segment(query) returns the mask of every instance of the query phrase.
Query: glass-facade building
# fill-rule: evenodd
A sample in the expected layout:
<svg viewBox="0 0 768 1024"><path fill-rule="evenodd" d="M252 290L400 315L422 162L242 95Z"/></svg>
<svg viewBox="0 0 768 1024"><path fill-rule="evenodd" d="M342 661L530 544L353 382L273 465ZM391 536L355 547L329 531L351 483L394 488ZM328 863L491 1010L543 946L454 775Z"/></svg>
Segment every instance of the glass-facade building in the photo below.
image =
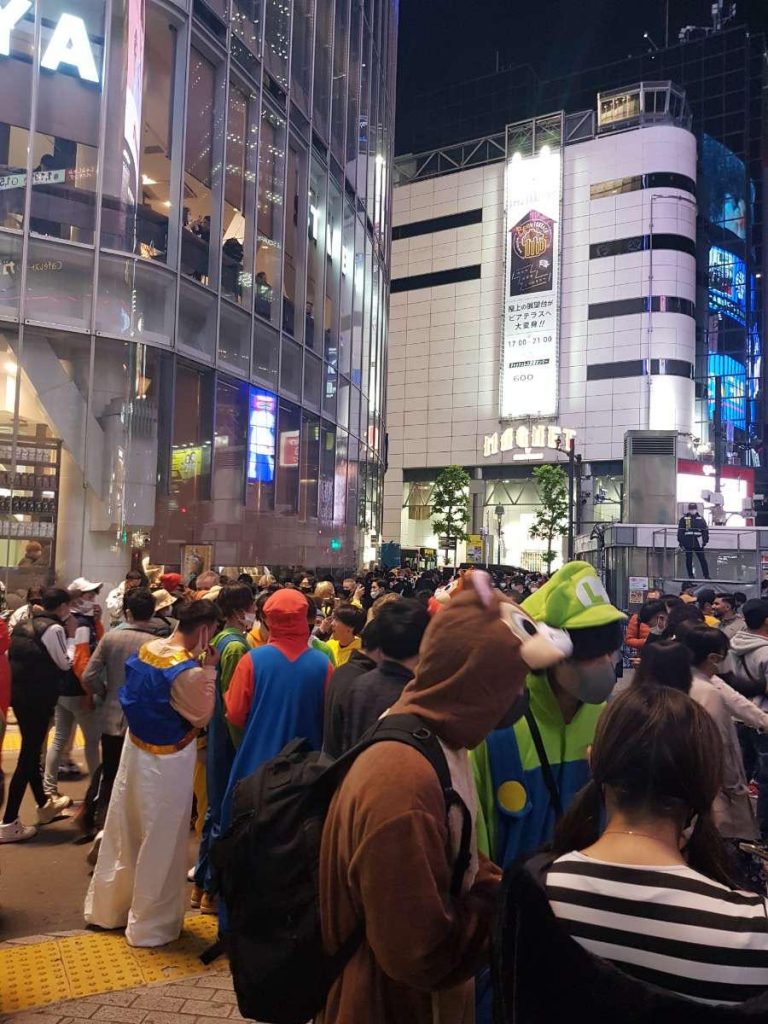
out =
<svg viewBox="0 0 768 1024"><path fill-rule="evenodd" d="M389 262L392 126L398 0L0 0L0 575L18 593L36 578L67 580L78 575L117 583L138 553L165 568L353 565L379 530Z"/></svg>

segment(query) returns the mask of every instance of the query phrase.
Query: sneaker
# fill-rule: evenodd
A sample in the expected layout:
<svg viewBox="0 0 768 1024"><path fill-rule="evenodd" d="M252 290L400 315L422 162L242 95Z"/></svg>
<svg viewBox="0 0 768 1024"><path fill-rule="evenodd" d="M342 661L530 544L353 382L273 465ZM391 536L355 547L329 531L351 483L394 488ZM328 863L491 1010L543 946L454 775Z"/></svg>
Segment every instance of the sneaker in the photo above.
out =
<svg viewBox="0 0 768 1024"><path fill-rule="evenodd" d="M82 778L83 772L79 765L72 760L68 760L61 763L58 769L58 777L66 779L69 778Z"/></svg>
<svg viewBox="0 0 768 1024"><path fill-rule="evenodd" d="M60 796L50 796L45 805L37 808L37 821L39 825L44 825L50 823L67 807L71 801L68 797Z"/></svg>
<svg viewBox="0 0 768 1024"><path fill-rule="evenodd" d="M192 866L187 873L187 882L194 882L195 875L196 871L196 867Z"/></svg>
<svg viewBox="0 0 768 1024"><path fill-rule="evenodd" d="M98 832L93 841L86 858L88 865L95 866L97 862L101 843L104 834L103 831Z"/></svg>
<svg viewBox="0 0 768 1024"><path fill-rule="evenodd" d="M199 909L202 914L215 916L218 914L218 910L216 897L204 892L201 899Z"/></svg>
<svg viewBox="0 0 768 1024"><path fill-rule="evenodd" d="M32 826L24 826L18 818L10 823L4 823L0 824L0 843L22 842L33 838L37 832L36 828Z"/></svg>
<svg viewBox="0 0 768 1024"><path fill-rule="evenodd" d="M73 799L67 795L61 794L56 790L52 790L50 791L46 791L45 795L49 800L52 799L59 801L67 801L63 806L66 807L70 807L73 803Z"/></svg>
<svg viewBox="0 0 768 1024"><path fill-rule="evenodd" d="M203 889L194 884L190 898L190 907L193 909L199 909L201 906L201 902L205 895Z"/></svg>

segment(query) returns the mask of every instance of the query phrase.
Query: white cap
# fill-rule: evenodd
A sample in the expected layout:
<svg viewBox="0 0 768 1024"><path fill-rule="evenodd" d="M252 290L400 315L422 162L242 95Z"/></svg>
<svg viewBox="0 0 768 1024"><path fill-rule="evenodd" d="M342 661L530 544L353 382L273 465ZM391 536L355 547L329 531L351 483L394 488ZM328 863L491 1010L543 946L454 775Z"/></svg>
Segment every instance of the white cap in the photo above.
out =
<svg viewBox="0 0 768 1024"><path fill-rule="evenodd" d="M165 589L158 589L153 592L153 596L155 601L155 613L174 605L175 603L175 598Z"/></svg>
<svg viewBox="0 0 768 1024"><path fill-rule="evenodd" d="M100 582L93 582L83 577L79 577L72 581L72 583L67 588L70 593L75 592L83 594L96 591L101 588L103 584Z"/></svg>

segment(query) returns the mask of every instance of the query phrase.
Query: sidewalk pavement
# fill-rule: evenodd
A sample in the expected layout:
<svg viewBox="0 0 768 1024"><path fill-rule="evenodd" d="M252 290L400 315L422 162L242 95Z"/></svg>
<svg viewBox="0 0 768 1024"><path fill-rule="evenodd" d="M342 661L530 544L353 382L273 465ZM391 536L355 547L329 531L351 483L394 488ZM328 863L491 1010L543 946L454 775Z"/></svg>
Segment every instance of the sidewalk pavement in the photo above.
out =
<svg viewBox="0 0 768 1024"><path fill-rule="evenodd" d="M157 949L139 949L128 946L122 933L83 930L11 940L0 946L0 1021L16 1024L76 1024L86 1020L132 1024L209 1024L213 1018L241 1022L226 960L222 958L205 968L199 960L200 953L216 939L217 918L188 914L180 940Z"/></svg>

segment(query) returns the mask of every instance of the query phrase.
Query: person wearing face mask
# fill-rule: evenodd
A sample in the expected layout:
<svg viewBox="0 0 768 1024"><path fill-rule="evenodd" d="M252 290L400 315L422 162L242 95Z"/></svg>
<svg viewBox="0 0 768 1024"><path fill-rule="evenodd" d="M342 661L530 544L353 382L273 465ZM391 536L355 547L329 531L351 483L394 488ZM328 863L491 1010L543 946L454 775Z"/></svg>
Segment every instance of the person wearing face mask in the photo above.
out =
<svg viewBox="0 0 768 1024"><path fill-rule="evenodd" d="M72 582L67 589L70 596L71 621L69 625L75 640L72 662L72 671L63 681L54 716L54 735L48 747L45 761L44 786L46 793L52 797L58 796L59 769L63 762L68 764L72 761L70 753L75 727L79 726L84 738L87 770L91 780L100 763L101 716L79 682L98 643L104 634L98 597L102 584L92 582L82 576Z"/></svg>
<svg viewBox="0 0 768 1024"><path fill-rule="evenodd" d="M118 695L129 729L123 750L107 816L98 858L86 897L84 911L86 923L109 929L124 928L128 945L144 947L160 946L179 938L186 907L187 851L198 731L208 723L214 711L218 652L209 645L220 615L215 604L208 600L195 600L180 612L179 627L171 637L151 640L126 662L126 680Z"/></svg>
<svg viewBox="0 0 768 1024"><path fill-rule="evenodd" d="M472 754L479 805L478 827L480 848L500 865L506 866L518 857L530 854L551 838L555 823L590 777L587 753L606 700L616 684L615 660L622 641L621 622L627 617L612 605L593 567L581 561L569 562L521 605L534 620L567 632L573 644L573 655L548 670L528 673L526 684L529 706L526 714L514 726L495 730Z"/></svg>
<svg viewBox="0 0 768 1024"><path fill-rule="evenodd" d="M190 902L193 908L199 908L204 914L215 914L216 910L211 867L209 860L210 847L220 836L221 807L235 755L235 749L242 736L240 730L226 721L223 701L238 663L250 649L246 637L255 620L254 600L251 588L240 583L225 585L218 594L217 604L225 625L212 639L212 645L220 657L217 672L216 707L207 729L206 772L207 805L194 876L194 884Z"/></svg>

